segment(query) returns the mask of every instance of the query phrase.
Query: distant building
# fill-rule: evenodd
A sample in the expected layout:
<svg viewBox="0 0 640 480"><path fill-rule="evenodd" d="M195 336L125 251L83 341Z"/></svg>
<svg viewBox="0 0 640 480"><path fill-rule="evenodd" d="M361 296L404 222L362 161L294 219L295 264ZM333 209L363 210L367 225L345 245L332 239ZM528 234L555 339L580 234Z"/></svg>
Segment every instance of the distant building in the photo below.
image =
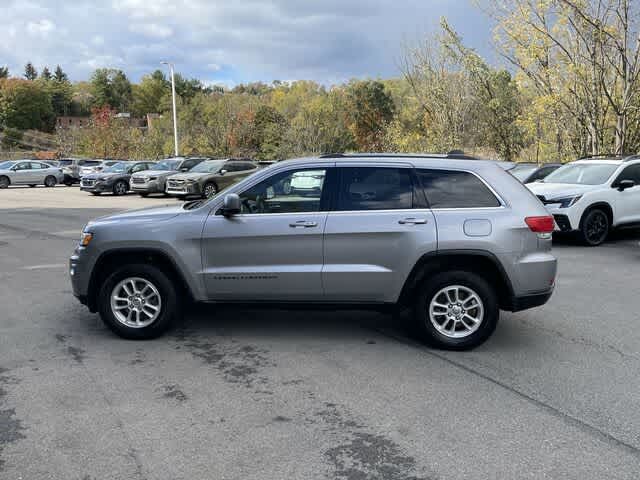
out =
<svg viewBox="0 0 640 480"><path fill-rule="evenodd" d="M65 129L81 128L89 125L91 118L82 116L61 116L56 118L56 128Z"/></svg>

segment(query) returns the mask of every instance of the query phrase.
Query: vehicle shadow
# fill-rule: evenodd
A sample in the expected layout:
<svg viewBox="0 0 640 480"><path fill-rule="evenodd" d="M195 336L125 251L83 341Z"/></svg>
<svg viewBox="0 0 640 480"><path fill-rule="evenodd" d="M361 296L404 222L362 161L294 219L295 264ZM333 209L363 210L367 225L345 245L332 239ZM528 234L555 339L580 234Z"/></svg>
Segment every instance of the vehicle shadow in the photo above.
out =
<svg viewBox="0 0 640 480"><path fill-rule="evenodd" d="M620 228L612 231L605 242L605 245L618 244L626 243L636 241L640 241L640 228ZM584 246L576 235L556 232L553 236L553 246Z"/></svg>

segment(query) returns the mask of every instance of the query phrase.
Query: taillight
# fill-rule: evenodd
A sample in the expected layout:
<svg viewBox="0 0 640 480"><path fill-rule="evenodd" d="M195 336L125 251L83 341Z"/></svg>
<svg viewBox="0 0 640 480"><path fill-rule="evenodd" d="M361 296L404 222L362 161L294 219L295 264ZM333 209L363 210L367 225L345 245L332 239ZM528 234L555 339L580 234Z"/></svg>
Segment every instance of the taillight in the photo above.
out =
<svg viewBox="0 0 640 480"><path fill-rule="evenodd" d="M554 220L553 216L549 215L550 216L544 216L526 217L525 222L528 226L532 232L539 233L552 233L554 229Z"/></svg>

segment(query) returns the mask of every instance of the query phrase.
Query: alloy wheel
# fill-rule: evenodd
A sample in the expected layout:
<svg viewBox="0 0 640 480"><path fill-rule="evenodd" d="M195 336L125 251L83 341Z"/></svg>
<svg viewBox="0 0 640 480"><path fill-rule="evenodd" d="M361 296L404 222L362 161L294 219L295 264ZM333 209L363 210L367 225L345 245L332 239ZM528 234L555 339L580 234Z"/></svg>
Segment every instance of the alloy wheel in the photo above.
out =
<svg viewBox="0 0 640 480"><path fill-rule="evenodd" d="M210 198L214 196L217 192L217 187L213 184L207 184L204 189L204 194L206 198Z"/></svg>
<svg viewBox="0 0 640 480"><path fill-rule="evenodd" d="M112 290L110 304L112 312L117 321L126 326L132 328L142 328L151 325L158 317L162 308L162 299L158 290L154 284L148 280L138 277L129 277L119 282Z"/></svg>
<svg viewBox="0 0 640 480"><path fill-rule="evenodd" d="M605 240L608 230L608 220L604 212L596 211L589 216L585 230L585 235L588 241L593 244L598 244Z"/></svg>
<svg viewBox="0 0 640 480"><path fill-rule="evenodd" d="M481 326L484 316L484 306L480 297L475 291L468 287L460 285L450 285L439 290L433 297L429 305L429 318L434 328L441 334L450 338L464 338L474 333Z"/></svg>
<svg viewBox="0 0 640 480"><path fill-rule="evenodd" d="M123 182L118 182L115 186L115 191L117 195L123 195L127 193L127 187L125 183Z"/></svg>

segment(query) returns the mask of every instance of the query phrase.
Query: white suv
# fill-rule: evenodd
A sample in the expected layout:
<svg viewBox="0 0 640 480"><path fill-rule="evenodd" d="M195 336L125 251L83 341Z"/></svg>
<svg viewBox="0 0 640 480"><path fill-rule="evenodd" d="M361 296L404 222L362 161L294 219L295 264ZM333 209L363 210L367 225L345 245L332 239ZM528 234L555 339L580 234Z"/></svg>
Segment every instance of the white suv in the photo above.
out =
<svg viewBox="0 0 640 480"><path fill-rule="evenodd" d="M526 185L545 205L547 209L555 218L555 231L570 232L577 232L581 239L586 245L595 246L604 242L612 228L640 223L640 154L626 157L601 156L582 159L564 165L546 177L543 181Z"/></svg>

